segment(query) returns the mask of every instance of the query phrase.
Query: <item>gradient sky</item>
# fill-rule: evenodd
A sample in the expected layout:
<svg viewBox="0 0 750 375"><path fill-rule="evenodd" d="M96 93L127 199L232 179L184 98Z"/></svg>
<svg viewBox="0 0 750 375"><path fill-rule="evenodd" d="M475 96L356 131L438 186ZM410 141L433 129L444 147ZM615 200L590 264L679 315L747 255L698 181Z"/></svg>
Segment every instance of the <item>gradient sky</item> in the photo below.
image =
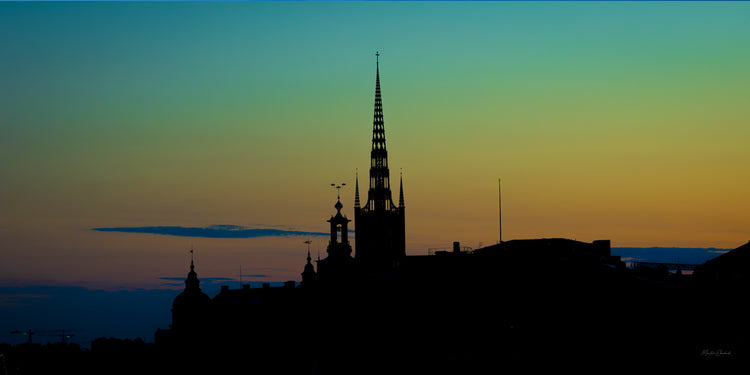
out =
<svg viewBox="0 0 750 375"><path fill-rule="evenodd" d="M50 284L106 288L160 287L164 277L184 277L194 246L199 277L237 277L240 266L257 281L299 280L306 255L305 239L313 238L312 253L325 255L326 237L274 236L247 238L211 238L103 231L93 228L226 225L324 233L337 196L330 183L348 183L341 194L345 213L352 217L355 169L367 177L373 111L376 51L381 51L380 68L391 181L403 174L407 213L407 254L425 254L430 247L490 245L498 241L498 178L502 178L503 239L561 237L588 241L610 238L613 247L737 247L750 240L750 104L750 3L666 2L445 2L0 3L0 254L0 285Z"/></svg>

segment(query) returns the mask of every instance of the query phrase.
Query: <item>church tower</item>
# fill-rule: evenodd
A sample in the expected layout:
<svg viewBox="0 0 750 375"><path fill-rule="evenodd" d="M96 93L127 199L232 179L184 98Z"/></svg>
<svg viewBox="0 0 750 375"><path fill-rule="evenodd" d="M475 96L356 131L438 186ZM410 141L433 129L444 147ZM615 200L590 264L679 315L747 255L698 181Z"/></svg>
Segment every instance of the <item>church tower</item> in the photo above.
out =
<svg viewBox="0 0 750 375"><path fill-rule="evenodd" d="M401 181L399 202L398 206L393 203L391 190L390 186L382 103L379 74L379 53L376 53L376 81L375 96L369 189L365 206L360 206L358 175L356 183L354 216L355 232L355 258L359 266L367 272L381 272L389 270L405 256L405 228L403 190L403 185Z"/></svg>
<svg viewBox="0 0 750 375"><path fill-rule="evenodd" d="M324 259L318 261L318 267L317 280L324 284L333 281L351 281L355 272L354 258L351 257L352 249L348 239L348 224L351 220L341 213L343 205L340 201L340 193L334 206L338 212L328 220L330 224L330 240L327 249L328 256Z"/></svg>
<svg viewBox="0 0 750 375"><path fill-rule="evenodd" d="M191 250L191 257L190 270L185 281L185 290L175 298L172 305L172 323L171 327L174 333L175 337L179 341L187 341L196 342L203 339L208 332L208 326L211 321L210 311L211 305L211 298L200 290L200 282L195 271L195 266L192 258L193 250Z"/></svg>

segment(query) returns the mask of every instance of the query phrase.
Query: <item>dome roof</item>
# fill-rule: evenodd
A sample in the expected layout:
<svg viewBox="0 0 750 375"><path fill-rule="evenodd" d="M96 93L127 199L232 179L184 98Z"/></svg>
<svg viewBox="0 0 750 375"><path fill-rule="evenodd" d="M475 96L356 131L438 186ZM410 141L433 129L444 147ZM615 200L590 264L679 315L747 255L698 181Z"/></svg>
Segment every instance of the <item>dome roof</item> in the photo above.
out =
<svg viewBox="0 0 750 375"><path fill-rule="evenodd" d="M198 307L202 307L211 304L211 298L207 295L199 290L185 290L176 297L173 302L172 307L174 309L190 309Z"/></svg>
<svg viewBox="0 0 750 375"><path fill-rule="evenodd" d="M178 309L188 308L188 309L206 306L211 303L211 299L209 296L202 292L199 286L200 282L195 271L194 262L191 259L190 270L187 279L184 281L186 286L183 292L178 295L173 302L172 306L173 310Z"/></svg>

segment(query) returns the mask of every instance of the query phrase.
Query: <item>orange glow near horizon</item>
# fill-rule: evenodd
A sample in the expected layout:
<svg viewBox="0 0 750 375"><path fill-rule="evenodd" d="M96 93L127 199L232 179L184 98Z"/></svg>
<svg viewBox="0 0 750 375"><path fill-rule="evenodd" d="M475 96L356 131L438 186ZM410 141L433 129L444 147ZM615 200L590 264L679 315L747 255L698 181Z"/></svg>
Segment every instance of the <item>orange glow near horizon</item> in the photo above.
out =
<svg viewBox="0 0 750 375"><path fill-rule="evenodd" d="M399 3L283 4L252 2L241 4L135 4L130 8L106 4L0 4L0 35L13 35L3 53L0 131L0 273L6 279L92 285L159 285L158 277L183 276L191 243L199 250L201 277L230 277L239 266L266 267L273 282L299 278L306 256L305 237L211 239L93 231L101 227L177 226L200 227L221 224L255 227L285 227L307 232L326 232L337 194L329 183L347 182L342 194L343 212L352 217L355 169L360 173L360 193L366 195L375 83L375 50L380 50L380 73L391 182L403 171L408 254L425 254L431 247L449 247L454 240L473 247L498 241L498 177L503 183L503 239L561 237L587 241L610 239L613 247L699 247L734 248L750 240L750 179L748 159L750 79L745 68L750 65L748 3L603 4L481 3Z"/></svg>

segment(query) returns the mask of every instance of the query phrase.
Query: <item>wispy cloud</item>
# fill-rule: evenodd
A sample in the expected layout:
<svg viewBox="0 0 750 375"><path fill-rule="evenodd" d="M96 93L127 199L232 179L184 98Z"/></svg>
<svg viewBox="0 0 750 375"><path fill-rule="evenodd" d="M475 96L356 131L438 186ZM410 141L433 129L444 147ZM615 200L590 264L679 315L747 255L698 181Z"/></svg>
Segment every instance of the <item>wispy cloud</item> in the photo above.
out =
<svg viewBox="0 0 750 375"><path fill-rule="evenodd" d="M107 232L139 233L165 235L187 237L222 238L248 238L282 236L326 236L330 235L329 233L300 231L291 229L286 229L255 227L249 227L234 225L213 225L206 227L161 226L127 227L108 227L92 228L92 230Z"/></svg>
<svg viewBox="0 0 750 375"><path fill-rule="evenodd" d="M205 278L200 278L201 281L206 282L216 282L229 281L233 281L234 279L233 278L219 277L210 278L212 277L207 277ZM173 281L184 281L186 277L182 276L184 277L159 277L158 279L162 280Z"/></svg>

